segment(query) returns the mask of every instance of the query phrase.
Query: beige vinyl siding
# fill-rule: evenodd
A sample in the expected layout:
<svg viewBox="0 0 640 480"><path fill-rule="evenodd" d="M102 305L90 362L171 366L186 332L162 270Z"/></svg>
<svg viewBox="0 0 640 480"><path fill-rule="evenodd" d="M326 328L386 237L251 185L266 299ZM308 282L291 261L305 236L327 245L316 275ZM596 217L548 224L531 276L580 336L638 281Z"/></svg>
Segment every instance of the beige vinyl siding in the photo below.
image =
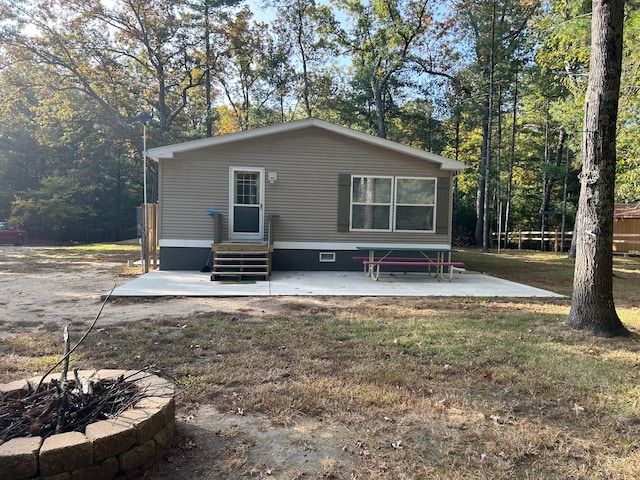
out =
<svg viewBox="0 0 640 480"><path fill-rule="evenodd" d="M450 174L437 169L437 165L313 127L257 139L226 144L213 148L196 150L176 155L175 159L161 160L160 193L162 199L161 224L161 239L212 239L212 221L204 209L215 209L223 214L223 240L228 238L229 166L265 168L265 173L277 171L277 181L273 184L265 183L265 215L278 215L275 237L275 242L349 242L362 243L381 242L404 243L435 243L446 244L450 242L449 229L438 225L438 233L408 232L338 232L338 174L384 176L446 177ZM437 213L438 222L448 217ZM443 204L449 210L449 202L437 202Z"/></svg>
<svg viewBox="0 0 640 480"><path fill-rule="evenodd" d="M160 239L213 240L213 222L206 210L218 210L222 207L227 208L228 172L221 174L216 172L210 159L200 157L182 161L162 161L160 167L160 185L159 190L161 198L160 227Z"/></svg>

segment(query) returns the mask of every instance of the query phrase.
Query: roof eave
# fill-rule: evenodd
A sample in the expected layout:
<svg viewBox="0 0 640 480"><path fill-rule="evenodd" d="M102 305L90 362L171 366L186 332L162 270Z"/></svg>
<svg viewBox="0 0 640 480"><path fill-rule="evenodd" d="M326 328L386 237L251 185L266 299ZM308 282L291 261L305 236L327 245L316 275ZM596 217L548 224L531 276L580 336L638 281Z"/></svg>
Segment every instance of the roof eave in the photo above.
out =
<svg viewBox="0 0 640 480"><path fill-rule="evenodd" d="M228 143L271 135L271 134L288 132L306 128L310 126L315 126L334 133L361 141L417 158L439 164L442 171L457 171L467 169L466 165L461 162L454 160L381 138L353 130L314 118L304 120L288 122L280 124L213 137L154 148L147 151L148 158L157 161L161 159L173 159L177 153L215 146Z"/></svg>

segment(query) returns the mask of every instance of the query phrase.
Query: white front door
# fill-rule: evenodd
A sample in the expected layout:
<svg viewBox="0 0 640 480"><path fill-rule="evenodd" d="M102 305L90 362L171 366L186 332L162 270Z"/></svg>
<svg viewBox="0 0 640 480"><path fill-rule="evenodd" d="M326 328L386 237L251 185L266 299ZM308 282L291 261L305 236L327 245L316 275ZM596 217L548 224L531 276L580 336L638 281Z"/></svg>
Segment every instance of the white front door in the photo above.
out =
<svg viewBox="0 0 640 480"><path fill-rule="evenodd" d="M254 168L230 167L230 223L229 227L231 240L263 241L264 216L263 206L264 198L264 169Z"/></svg>

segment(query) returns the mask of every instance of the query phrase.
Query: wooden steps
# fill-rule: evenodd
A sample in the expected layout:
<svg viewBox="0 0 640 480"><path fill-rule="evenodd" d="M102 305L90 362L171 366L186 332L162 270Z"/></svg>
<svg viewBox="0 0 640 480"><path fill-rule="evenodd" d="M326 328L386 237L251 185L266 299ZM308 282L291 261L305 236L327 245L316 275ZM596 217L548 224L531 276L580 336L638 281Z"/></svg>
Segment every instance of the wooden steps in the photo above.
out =
<svg viewBox="0 0 640 480"><path fill-rule="evenodd" d="M261 278L265 280L269 278L271 267L270 263L271 257L271 250L267 244L220 243L212 245L213 259L211 276L211 280L221 280L230 278L239 280Z"/></svg>

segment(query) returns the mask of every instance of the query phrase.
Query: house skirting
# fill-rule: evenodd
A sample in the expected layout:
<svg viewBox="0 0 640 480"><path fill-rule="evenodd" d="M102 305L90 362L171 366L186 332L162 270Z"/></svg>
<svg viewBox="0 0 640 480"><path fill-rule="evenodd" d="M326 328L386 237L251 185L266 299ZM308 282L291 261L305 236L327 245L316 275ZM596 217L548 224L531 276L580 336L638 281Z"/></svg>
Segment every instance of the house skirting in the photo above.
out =
<svg viewBox="0 0 640 480"><path fill-rule="evenodd" d="M275 249L272 254L272 271L359 271L363 270L362 260L354 260L353 257L362 257L367 253L356 250L308 249ZM193 247L174 247L162 246L160 250L160 270L209 271L212 265L212 255L211 248ZM403 266L394 271L405 271L409 272L424 271L422 267Z"/></svg>
<svg viewBox="0 0 640 480"><path fill-rule="evenodd" d="M356 250L351 251L347 250L331 250L327 249L319 250L311 249L307 250L293 249L277 249L273 251L272 262L272 270L279 271L350 271L363 270L362 262L353 259L354 256L361 256L362 254Z"/></svg>
<svg viewBox="0 0 640 480"><path fill-rule="evenodd" d="M169 247L161 246L160 251L160 270L171 270L200 271L206 266L210 267L212 263L212 254L211 247L206 248L194 247Z"/></svg>
<svg viewBox="0 0 640 480"><path fill-rule="evenodd" d="M363 252L342 250L312 249L307 250L295 249L275 249L272 255L272 270L281 271L355 271L363 269L362 262L353 260L353 256L361 256ZM202 270L206 267L211 267L212 261L211 248L191 247L175 247L161 246L160 251L160 270Z"/></svg>

